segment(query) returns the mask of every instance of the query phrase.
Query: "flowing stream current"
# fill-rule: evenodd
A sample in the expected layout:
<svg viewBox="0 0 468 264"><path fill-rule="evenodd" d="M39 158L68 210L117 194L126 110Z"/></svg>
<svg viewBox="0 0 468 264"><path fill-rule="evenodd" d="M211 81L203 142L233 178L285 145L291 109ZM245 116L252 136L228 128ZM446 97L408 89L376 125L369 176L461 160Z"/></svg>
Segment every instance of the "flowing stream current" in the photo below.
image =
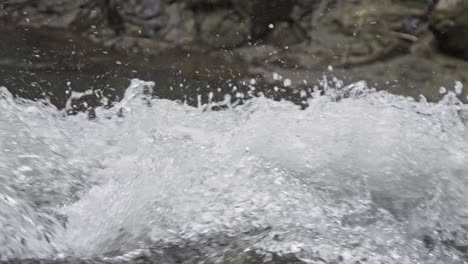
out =
<svg viewBox="0 0 468 264"><path fill-rule="evenodd" d="M130 261L144 257L157 263L242 263L242 255L252 251L259 252L267 262L276 256L293 256L296 262L315 263L465 263L468 245L468 141L467 135L468 107L461 104L451 92L439 103L416 102L411 99L369 89L362 82L339 89L329 87L308 100L309 107L302 111L294 104L284 101L278 102L260 97L234 107L226 101L226 109L219 111L192 107L172 101L152 98L147 91L158 88L155 83L133 80L123 100L110 109L96 108L94 119L83 113L70 117L45 101L31 101L13 98L5 87L0 92L0 262L15 259L43 259L47 260L86 259L114 262Z"/></svg>

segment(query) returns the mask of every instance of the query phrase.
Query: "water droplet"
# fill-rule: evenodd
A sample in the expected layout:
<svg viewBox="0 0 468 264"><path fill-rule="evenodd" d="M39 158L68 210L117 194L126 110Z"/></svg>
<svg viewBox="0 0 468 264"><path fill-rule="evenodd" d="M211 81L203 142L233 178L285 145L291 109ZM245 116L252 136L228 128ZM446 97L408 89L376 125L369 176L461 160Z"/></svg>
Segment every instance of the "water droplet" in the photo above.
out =
<svg viewBox="0 0 468 264"><path fill-rule="evenodd" d="M277 73L273 73L273 79L276 80L280 80L283 78Z"/></svg>
<svg viewBox="0 0 468 264"><path fill-rule="evenodd" d="M456 81L455 83L454 90L455 88L455 93L458 95L460 95L463 91L464 86L463 85L460 81Z"/></svg>

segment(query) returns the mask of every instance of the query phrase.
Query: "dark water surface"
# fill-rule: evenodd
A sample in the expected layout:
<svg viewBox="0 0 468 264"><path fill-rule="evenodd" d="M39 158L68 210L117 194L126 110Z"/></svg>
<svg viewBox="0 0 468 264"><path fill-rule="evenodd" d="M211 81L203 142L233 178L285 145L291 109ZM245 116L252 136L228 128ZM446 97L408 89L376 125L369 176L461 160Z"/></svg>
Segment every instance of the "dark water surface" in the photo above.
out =
<svg viewBox="0 0 468 264"><path fill-rule="evenodd" d="M152 80L157 80L158 85L154 95L161 98L184 101L190 105L197 106L197 95L203 94L202 100L206 101L209 92L213 92L218 99L222 99L223 95L230 92L228 84L233 84L240 79L243 69L238 65L228 65L208 59L202 55L183 52L175 52L155 57L142 55L129 52L117 52L94 44L90 41L67 32L50 30L39 30L24 28L0 28L0 33L3 37L0 43L0 83L8 88L13 95L30 99L49 98L51 102L59 108L63 108L72 91L83 92L90 90L94 93L82 99L90 106L96 106L104 96L111 102L120 100L131 79L136 78ZM83 106L79 102L75 102L74 110L83 110Z"/></svg>
<svg viewBox="0 0 468 264"><path fill-rule="evenodd" d="M278 85L279 89L247 73L247 66L239 63L227 53L227 61L210 58L203 54L191 53L184 51L174 51L156 56L140 54L130 51L117 51L94 44L89 40L62 30L41 30L30 28L15 28L0 26L0 34L4 36L0 42L0 84L7 87L13 95L29 99L49 98L51 102L59 108L64 108L73 91L91 93L73 102L68 110L71 113L104 104L110 105L121 99L132 78L157 81L157 85L153 94L159 98L182 101L194 107L209 100L222 101L225 95L229 94L236 99L248 97L261 93L276 100L287 99L304 106L304 96L310 97L313 92L310 87L301 93L301 89ZM404 72L414 72L418 69L402 68L395 62L389 61L385 67L382 63L376 65L375 74L381 75L377 79L386 80L377 84L377 89L418 99L421 93L430 101L439 101L445 93L439 93L439 87L424 85L413 87L418 81L405 76ZM337 69L332 73L327 72L324 65L324 71L301 71L293 72L291 78L306 80L311 88L319 83L324 75L337 76L347 84L367 78L372 86L373 72L364 68L351 71ZM445 80L442 75L440 85L447 87L447 91L452 90L455 80ZM466 90L461 92L460 100L465 101ZM396 80L399 75L402 79ZM256 84L254 89L251 84Z"/></svg>

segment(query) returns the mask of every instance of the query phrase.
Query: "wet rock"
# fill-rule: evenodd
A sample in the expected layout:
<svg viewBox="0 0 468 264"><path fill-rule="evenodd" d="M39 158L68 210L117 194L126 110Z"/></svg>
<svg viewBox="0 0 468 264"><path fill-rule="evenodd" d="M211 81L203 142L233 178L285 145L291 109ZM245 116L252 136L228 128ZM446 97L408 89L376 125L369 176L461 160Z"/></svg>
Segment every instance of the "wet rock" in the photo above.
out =
<svg viewBox="0 0 468 264"><path fill-rule="evenodd" d="M272 31L267 38L266 37L267 42L271 43L279 47L283 47L298 44L306 39L305 34L296 24L284 21L272 26Z"/></svg>
<svg viewBox="0 0 468 264"><path fill-rule="evenodd" d="M13 0L3 4L3 17L12 20L16 23L24 26L35 27L68 28L75 27L79 27L82 22L91 23L93 22L95 17L88 11L95 10L98 6L98 2L87 0L81 0L77 1L67 0L35 1L25 0Z"/></svg>
<svg viewBox="0 0 468 264"><path fill-rule="evenodd" d="M432 13L431 20L431 27L438 41L439 47L445 52L452 55L462 57L468 60L468 16L466 16L468 9L468 2L463 0L440 0Z"/></svg>
<svg viewBox="0 0 468 264"><path fill-rule="evenodd" d="M41 1L36 5L32 1L14 0L4 9L23 23L30 23L37 26L54 25L66 28L73 24L82 24L90 26L100 18L107 21L107 25L119 35L159 39L192 49L202 46L214 49L238 47L250 41L264 40L279 47L295 45L292 56L288 59L299 65L310 66L324 63L344 66L369 63L402 52L402 42L413 41L417 38L411 34L420 34L424 29L416 18L426 11L425 5L417 1L402 2L397 4L390 0L377 3L368 0L348 1L314 0L261 0L257 1L237 0L132 0L128 1L118 0L108 0L101 2L86 0L77 1L65 0ZM21 14L30 14L27 21ZM404 26L401 25L404 18L408 18ZM95 35L94 27L89 33Z"/></svg>
<svg viewBox="0 0 468 264"><path fill-rule="evenodd" d="M242 18L238 13L232 10L227 9L201 15L202 19L200 27L200 39L207 45L216 48L231 48L236 47L247 41L250 34L251 20Z"/></svg>
<svg viewBox="0 0 468 264"><path fill-rule="evenodd" d="M267 83L276 85L271 79L271 72L282 72L294 82L292 86L296 87L295 80L302 83L306 79L310 83L311 76L320 77L330 64L336 70L346 69L346 75L360 76L372 84L398 80L394 90L418 97L421 90L441 85L443 79L466 81L468 77L463 69L466 65L455 58L450 59L440 55L436 43L445 51L460 57L466 57L466 35L460 25L466 19L462 12L465 1L443 0L434 8L435 0L384 0L380 1L364 0L343 1L333 0L261 0L257 1L239 0L119 0L96 1L86 0L55 0L49 1L11 0L0 2L0 15L2 20L33 27L58 27L77 31L108 47L146 54L162 54L172 49L193 52L202 51L214 57L244 63L252 74L247 78L265 75L270 77L265 79ZM437 43L428 28L429 14L432 31L436 33ZM428 100L439 97L439 92L428 94ZM455 12L443 11L450 7ZM102 5L107 1L108 9Z"/></svg>
<svg viewBox="0 0 468 264"><path fill-rule="evenodd" d="M325 12L328 5L328 1L316 0L296 0L296 3L291 11L290 18L296 22L300 22L305 16L310 15L313 11L317 14L319 14Z"/></svg>
<svg viewBox="0 0 468 264"><path fill-rule="evenodd" d="M167 41L173 43L180 45L189 45L195 41L197 37L196 17L194 11L189 8L186 3L175 2L168 4L164 7L164 11L162 15L162 28L157 32L156 37Z"/></svg>
<svg viewBox="0 0 468 264"><path fill-rule="evenodd" d="M307 34L309 41L303 43L297 47L298 52L290 57L300 64L309 66L328 64L347 67L371 63L375 61L387 59L408 52L407 48L408 44L417 40L415 36L402 32L402 22L404 18L423 16L426 5L395 4L391 1L362 1L323 1L316 5L315 9L307 14L298 22Z"/></svg>
<svg viewBox="0 0 468 264"><path fill-rule="evenodd" d="M285 68L306 69L310 70L323 69L330 65L343 68L352 68L371 64L381 61L387 61L411 53L413 47L423 40L428 33L425 17L427 10L427 5L425 1L399 1L385 0L377 2L365 0L349 1L331 1L303 0L297 2L289 14L289 18L271 25L270 32L264 39L269 44L276 46L284 50L273 53L267 53L263 58L258 58L258 52L252 46L250 54L244 47L238 55L247 60L252 57L256 57L260 61L267 62L268 66L275 65Z"/></svg>
<svg viewBox="0 0 468 264"><path fill-rule="evenodd" d="M198 9L205 9L203 10L219 8L232 7L232 1L230 0L176 0L174 1L187 3L191 8ZM166 1L171 2L171 0Z"/></svg>
<svg viewBox="0 0 468 264"><path fill-rule="evenodd" d="M131 0L129 1L122 1L121 5L122 13L123 20L126 25L127 33L132 36L149 37L154 37L156 32L160 29L162 25L161 16L161 8L162 8L160 0Z"/></svg>
<svg viewBox="0 0 468 264"><path fill-rule="evenodd" d="M234 8L246 18L250 18L252 21L252 26L251 33L253 37L260 37L266 34L269 30L270 24L275 24L276 22L288 20L294 5L290 0L258 0L254 1L244 0L232 0L233 2Z"/></svg>
<svg viewBox="0 0 468 264"><path fill-rule="evenodd" d="M102 7L102 11L107 21L108 26L112 29L114 34L119 35L125 30L125 27L124 20L119 9L120 9L119 1L111 0L105 0L103 3Z"/></svg>

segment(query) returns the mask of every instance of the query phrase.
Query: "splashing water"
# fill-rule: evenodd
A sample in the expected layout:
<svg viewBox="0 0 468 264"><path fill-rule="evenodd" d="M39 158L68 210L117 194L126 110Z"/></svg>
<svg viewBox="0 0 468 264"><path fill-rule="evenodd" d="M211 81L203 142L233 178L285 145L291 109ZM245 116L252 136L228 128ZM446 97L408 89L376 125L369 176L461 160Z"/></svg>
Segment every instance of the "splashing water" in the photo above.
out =
<svg viewBox="0 0 468 264"><path fill-rule="evenodd" d="M221 238L239 242L241 252L249 249L280 254L293 254L303 261L311 263L327 263L340 260L347 263L464 263L463 245L468 245L468 191L467 164L468 142L463 117L468 108L458 103L451 92L439 104L417 103L410 99L368 89L363 82L338 89L326 89L325 94L309 100L309 107L302 111L289 102L275 102L262 97L253 99L244 105L222 111L204 111L174 102L150 98L145 92L153 87L154 83L133 80L124 99L112 109L96 108L96 119L89 120L85 114L67 116L46 102L14 100L5 87L0 90L0 186L0 253L1 259L20 258L112 258L147 253L144 249L201 243L204 261L223 262L234 247L224 246Z"/></svg>

